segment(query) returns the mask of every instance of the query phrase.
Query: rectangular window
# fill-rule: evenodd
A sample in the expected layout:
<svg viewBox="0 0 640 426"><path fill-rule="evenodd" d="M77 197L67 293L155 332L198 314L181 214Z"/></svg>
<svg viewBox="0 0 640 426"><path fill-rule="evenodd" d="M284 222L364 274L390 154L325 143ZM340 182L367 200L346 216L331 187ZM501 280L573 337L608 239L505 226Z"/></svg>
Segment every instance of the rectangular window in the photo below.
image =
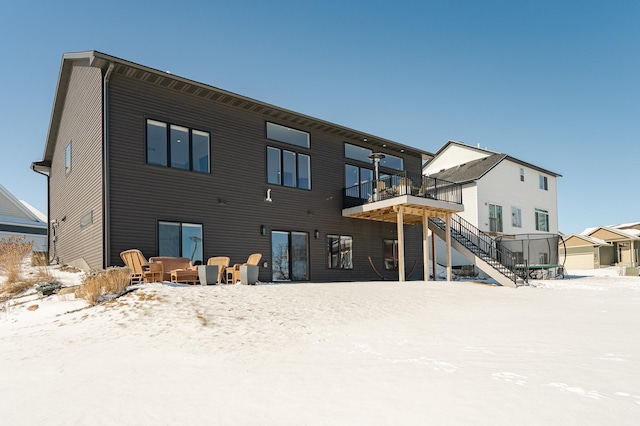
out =
<svg viewBox="0 0 640 426"><path fill-rule="evenodd" d="M162 122L151 120L147 120L147 163L162 166L167 166L167 124Z"/></svg>
<svg viewBox="0 0 640 426"><path fill-rule="evenodd" d="M385 158L380 160L380 166L402 171L404 170L404 162L403 158L388 154L385 154Z"/></svg>
<svg viewBox="0 0 640 426"><path fill-rule="evenodd" d="M92 224L93 222L93 212L91 209L90 211L86 213L81 217L80 222L80 227L81 229Z"/></svg>
<svg viewBox="0 0 640 426"><path fill-rule="evenodd" d="M311 188L311 177L310 156L269 146L267 148L267 183L310 190Z"/></svg>
<svg viewBox="0 0 640 426"><path fill-rule="evenodd" d="M374 161L369 157L374 152L370 149L347 143L344 143L344 152L345 158L347 158L369 163ZM404 159L393 155L384 153L385 157L380 160L380 166L401 171L404 170Z"/></svg>
<svg viewBox="0 0 640 426"><path fill-rule="evenodd" d="M72 148L72 144L70 141L65 148L65 174L69 174L71 172L72 164L72 151L71 153Z"/></svg>
<svg viewBox="0 0 640 426"><path fill-rule="evenodd" d="M202 224L161 221L158 224L158 250L159 256L164 256L185 257L191 259L192 262L200 261L202 263L203 259L202 238Z"/></svg>
<svg viewBox="0 0 640 426"><path fill-rule="evenodd" d="M548 181L546 176L540 175L539 176L539 183L540 189L547 190L548 190Z"/></svg>
<svg viewBox="0 0 640 426"><path fill-rule="evenodd" d="M345 152L344 154L346 158L357 160L369 163L372 163L373 160L371 158L367 157L373 153L373 150L346 143L345 142L344 147Z"/></svg>
<svg viewBox="0 0 640 426"><path fill-rule="evenodd" d="M209 133L197 130L192 130L192 167L193 171L209 173L209 148L210 146Z"/></svg>
<svg viewBox="0 0 640 426"><path fill-rule="evenodd" d="M516 207L512 207L512 226L515 227L520 228L522 227L521 218L521 209Z"/></svg>
<svg viewBox="0 0 640 426"><path fill-rule="evenodd" d="M362 198L367 199L371 196L372 188L372 183L374 174L373 170L361 167L345 164L345 188L350 188L346 195L356 198Z"/></svg>
<svg viewBox="0 0 640 426"><path fill-rule="evenodd" d="M147 119L146 124L146 140L147 164L172 167L187 170L209 173L210 137L208 132L201 131L178 125Z"/></svg>
<svg viewBox="0 0 640 426"><path fill-rule="evenodd" d="M310 148L310 138L309 133L287 127L273 123L267 121L266 126L266 130L267 138L272 140L281 142L305 148Z"/></svg>
<svg viewBox="0 0 640 426"><path fill-rule="evenodd" d="M524 169L522 168L518 169L520 170L520 181L524 182L525 180Z"/></svg>
<svg viewBox="0 0 640 426"><path fill-rule="evenodd" d="M503 231L502 210L502 206L499 205L489 204L489 218L490 232L495 233Z"/></svg>
<svg viewBox="0 0 640 426"><path fill-rule="evenodd" d="M536 230L548 232L549 230L549 223L548 225L549 219L548 212L545 210L539 209L535 209Z"/></svg>
<svg viewBox="0 0 640 426"><path fill-rule="evenodd" d="M398 270L398 240L384 239L384 270Z"/></svg>
<svg viewBox="0 0 640 426"><path fill-rule="evenodd" d="M353 239L351 236L331 235L327 235L327 244L328 266L329 269L353 269Z"/></svg>

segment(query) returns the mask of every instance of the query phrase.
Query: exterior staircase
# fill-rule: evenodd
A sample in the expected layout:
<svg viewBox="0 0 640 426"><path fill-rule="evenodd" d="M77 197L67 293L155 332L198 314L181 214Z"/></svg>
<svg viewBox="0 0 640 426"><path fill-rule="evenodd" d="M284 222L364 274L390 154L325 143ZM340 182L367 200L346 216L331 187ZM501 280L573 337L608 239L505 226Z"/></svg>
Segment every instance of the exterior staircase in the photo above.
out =
<svg viewBox="0 0 640 426"><path fill-rule="evenodd" d="M473 225L457 215L451 215L451 245L461 254L502 286L517 287L528 284L526 278L518 275L515 262L515 258L511 251L503 247L499 247L494 239L484 234ZM445 220L433 216L429 221L429 229L442 239L446 241L446 225Z"/></svg>

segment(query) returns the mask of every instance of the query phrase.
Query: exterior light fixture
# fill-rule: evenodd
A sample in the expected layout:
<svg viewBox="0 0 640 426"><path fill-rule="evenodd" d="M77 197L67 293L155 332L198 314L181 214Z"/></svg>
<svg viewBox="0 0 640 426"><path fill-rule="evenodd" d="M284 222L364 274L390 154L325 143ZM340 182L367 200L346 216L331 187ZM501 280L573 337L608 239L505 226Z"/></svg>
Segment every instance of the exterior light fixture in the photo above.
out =
<svg viewBox="0 0 640 426"><path fill-rule="evenodd" d="M272 202L271 195L271 189L267 189L266 193L265 202Z"/></svg>
<svg viewBox="0 0 640 426"><path fill-rule="evenodd" d="M319 237L319 232L317 229L314 231L314 235L315 239L318 239Z"/></svg>
<svg viewBox="0 0 640 426"><path fill-rule="evenodd" d="M266 227L263 225L261 225L260 230L260 232L262 236L266 236L267 232Z"/></svg>

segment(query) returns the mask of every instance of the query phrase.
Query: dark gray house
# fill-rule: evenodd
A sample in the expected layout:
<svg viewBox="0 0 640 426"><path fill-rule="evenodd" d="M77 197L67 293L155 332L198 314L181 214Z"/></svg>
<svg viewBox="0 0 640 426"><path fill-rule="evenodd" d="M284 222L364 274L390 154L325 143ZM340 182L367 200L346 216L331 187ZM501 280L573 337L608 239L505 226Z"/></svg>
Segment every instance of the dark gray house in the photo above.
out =
<svg viewBox="0 0 640 426"><path fill-rule="evenodd" d="M400 277L422 278L426 267L426 219L436 215L444 216L463 209L459 187L422 179L422 162L432 157L430 153L203 84L94 51L64 54L43 159L32 164L33 169L48 175L51 256L62 262L95 269L122 264L119 253L137 247L147 256L176 255L203 262L212 256L229 256L232 263L243 263L251 253L262 252L259 280L344 281Z"/></svg>

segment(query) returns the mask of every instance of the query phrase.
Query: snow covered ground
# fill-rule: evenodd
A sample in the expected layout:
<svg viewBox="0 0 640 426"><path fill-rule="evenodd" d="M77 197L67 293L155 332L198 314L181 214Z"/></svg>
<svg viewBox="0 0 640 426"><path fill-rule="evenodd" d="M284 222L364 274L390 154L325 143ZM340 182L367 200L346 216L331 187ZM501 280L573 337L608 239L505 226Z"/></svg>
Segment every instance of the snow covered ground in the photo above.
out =
<svg viewBox="0 0 640 426"><path fill-rule="evenodd" d="M575 271L565 280L531 282L533 286L513 289L469 282L382 282L185 286L162 283L148 284L118 299L91 309L71 295L55 295L42 299L22 298L23 305L5 304L0 310L0 425L422 425L426 424L523 425L640 425L640 277L594 276L593 271ZM79 280L76 274L59 278L71 285Z"/></svg>

